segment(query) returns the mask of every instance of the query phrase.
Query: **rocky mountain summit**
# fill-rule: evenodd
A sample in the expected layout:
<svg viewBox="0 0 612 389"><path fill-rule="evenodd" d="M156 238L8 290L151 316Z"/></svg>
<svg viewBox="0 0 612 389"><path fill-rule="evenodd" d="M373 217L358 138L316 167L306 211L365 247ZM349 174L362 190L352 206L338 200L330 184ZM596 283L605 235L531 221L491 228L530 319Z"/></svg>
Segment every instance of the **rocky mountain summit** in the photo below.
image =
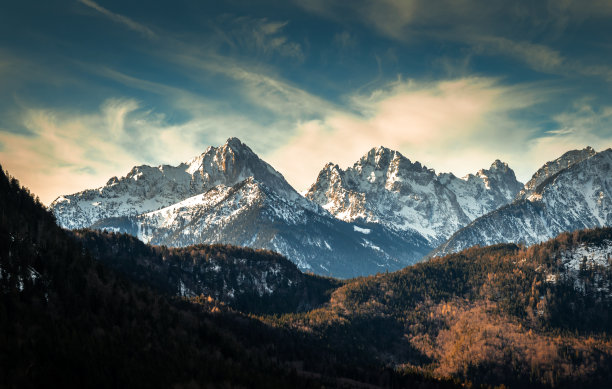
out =
<svg viewBox="0 0 612 389"><path fill-rule="evenodd" d="M299 201L301 197L285 180L282 175L261 159L237 138L229 138L225 144L219 147L210 147L202 154L178 166L162 165L155 167L144 165L133 167L124 178L112 177L103 187L85 190L74 194L59 197L51 203L50 207L53 211L60 226L71 229L88 227L99 220L111 217L132 216L166 207L207 191L218 185L232 186L250 177L267 183L288 198ZM307 202L301 204L308 206Z"/></svg>
<svg viewBox="0 0 612 389"><path fill-rule="evenodd" d="M339 219L349 222L358 221L379 224L395 231L422 235L432 246L441 243L456 231L478 217L510 202L522 186L506 163L497 160L487 169L482 169L475 174L471 174L463 178L459 178L450 173L438 174L417 162L412 162L400 153L383 147L372 149L351 167L345 170L330 162L321 170L316 181L307 192L306 197L324 208Z"/></svg>

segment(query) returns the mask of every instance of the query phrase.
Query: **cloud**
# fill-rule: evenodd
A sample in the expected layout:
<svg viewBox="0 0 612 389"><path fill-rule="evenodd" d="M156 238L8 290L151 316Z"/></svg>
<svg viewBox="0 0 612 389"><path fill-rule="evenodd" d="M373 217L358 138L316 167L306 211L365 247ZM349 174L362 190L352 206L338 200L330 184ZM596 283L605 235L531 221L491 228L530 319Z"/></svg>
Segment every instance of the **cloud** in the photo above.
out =
<svg viewBox="0 0 612 389"><path fill-rule="evenodd" d="M258 146L263 145L262 149L276 148L289 138L296 121L322 116L333 110L341 110L335 104L306 91L278 76L270 75L271 71L265 68L250 67L233 58L217 55L211 52L199 53L192 50L185 50L169 57L177 70L179 66L182 72L203 89L210 87L208 83L212 73L216 82L221 82L225 90L236 94L231 105L224 101L208 98L194 92L161 83L137 78L104 66L84 66L96 74L131 87L164 96L167 100L167 109L189 113L192 122L199 122L210 131L210 140L223 141L229 136L237 136L244 140L251 140L250 145ZM254 136L256 131L268 135L264 136ZM223 80L220 76L227 77L229 81ZM245 113L245 106L251 110Z"/></svg>
<svg viewBox="0 0 612 389"><path fill-rule="evenodd" d="M200 53L188 50L169 57L171 61L190 70L189 74L197 81L203 81L197 78L199 74L206 74L208 78L210 74L222 75L238 83L239 87L234 90L251 105L264 109L268 112L281 117L297 119L306 116L318 116L335 107L333 103L310 93L277 75L267 67L259 66L234 58L217 54L213 52ZM233 87L230 82L223 86L228 90Z"/></svg>
<svg viewBox="0 0 612 389"><path fill-rule="evenodd" d="M377 31L382 35L398 40L407 41L414 39L414 34L428 30L447 31L449 35L454 33L484 35L497 35L506 36L512 33L529 33L555 30L560 33L571 25L581 24L590 19L600 19L612 15L612 3L606 0L595 0L587 2L576 0L549 0L546 4L523 0L508 2L484 2L476 0L358 0L347 2L340 0L311 0L306 2L295 0L296 5L312 13L337 21L350 20L357 21ZM521 30L515 31L518 26Z"/></svg>
<svg viewBox="0 0 612 389"><path fill-rule="evenodd" d="M537 167L558 157L568 150L579 149L590 146L599 151L612 147L612 139L610 135L612 126L612 105L597 106L593 98L580 98L573 102L570 108L551 117L557 128L539 134L528 141L525 148L524 155L525 160L529 161Z"/></svg>
<svg viewBox="0 0 612 389"><path fill-rule="evenodd" d="M609 135L609 129L612 122L612 107L607 107L608 112L601 115L594 115L594 117L585 117L583 113L562 114L557 117L560 125L569 127L562 127L556 130L548 131L527 142L521 157L535 167L539 167L548 161L556 159L568 150L582 149L589 145L597 151L601 151L612 147L612 140ZM607 123L604 128L595 124L602 119ZM536 169L532 168L532 174Z"/></svg>
<svg viewBox="0 0 612 389"><path fill-rule="evenodd" d="M146 26L131 19L123 15L115 13L101 6L97 3L92 0L76 0L79 2L88 7L97 11L115 22L122 24L130 29L138 32L148 38L155 38L158 36L151 29Z"/></svg>
<svg viewBox="0 0 612 389"><path fill-rule="evenodd" d="M29 109L22 114L22 125L31 133L21 134L0 132L0 142L9 146L0 151L0 157L3 162L3 166L16 176L47 203L62 190L80 190L95 183L99 185L100 175L108 175L126 161L133 161L135 156L121 146L123 140L126 136L125 131L125 117L139 107L136 102L129 100L109 100L102 106L100 114L76 116L61 114L47 110Z"/></svg>
<svg viewBox="0 0 612 389"><path fill-rule="evenodd" d="M311 0L309 1L295 1L296 5L316 14L335 20L342 23L347 20L358 20L382 34L389 37L400 40L411 39L406 34L406 28L411 24L424 16L421 11L425 8L420 5L418 0L380 0L376 1L358 0L347 2L336 0Z"/></svg>
<svg viewBox="0 0 612 389"><path fill-rule="evenodd" d="M559 130L555 134L571 135L584 141L596 144L601 144L606 137L609 138L610 130L612 127L612 106L601 106L597 107L590 98L583 98L573 102L573 109L554 115L552 119L558 124Z"/></svg>
<svg viewBox="0 0 612 389"><path fill-rule="evenodd" d="M275 54L294 59L298 61L303 61L305 57L301 45L291 40L282 32L289 23L288 21L273 21L266 18L255 18L246 16L221 20L220 25L216 30L230 46L238 46L260 55L269 56Z"/></svg>
<svg viewBox="0 0 612 389"><path fill-rule="evenodd" d="M220 20L213 23L214 34L202 42L201 36L191 35L183 35L179 38L168 32L160 36L159 45L147 54L170 66L180 66L182 69L172 69L206 88L221 88L226 92L236 93L250 104L259 108L263 108L272 114L295 118L305 115L315 116L325 112L328 106L333 108L333 104L297 86L278 74L278 70L250 55L244 55L244 49L267 56L276 54L303 61L304 55L299 44L289 40L282 32L287 25L288 21L272 21L265 18L237 17L226 16ZM165 84L137 78L105 66L81 63L80 69L153 93L179 97L184 104L190 101L204 101L208 104L216 103L199 94ZM224 53L223 44L227 44L241 53ZM236 84L215 77L219 75L226 77Z"/></svg>
<svg viewBox="0 0 612 389"><path fill-rule="evenodd" d="M335 45L341 49L346 49L356 47L357 43L356 39L347 31L343 31L340 33L338 33L334 35L333 42Z"/></svg>
<svg viewBox="0 0 612 389"><path fill-rule="evenodd" d="M526 63L535 70L546 72L557 72L564 66L566 61L559 52L543 45L526 42L518 42L504 38L491 36L484 36L482 37L476 37L472 38L476 49L490 53L500 54L515 57Z"/></svg>
<svg viewBox="0 0 612 389"><path fill-rule="evenodd" d="M565 57L558 51L544 45L523 41L515 41L501 37L491 36L475 36L468 39L477 53L502 55L514 58L526 64L531 68L537 71L545 73L572 76L579 75L600 77L608 81L612 81L612 67L604 65L587 65L581 61Z"/></svg>

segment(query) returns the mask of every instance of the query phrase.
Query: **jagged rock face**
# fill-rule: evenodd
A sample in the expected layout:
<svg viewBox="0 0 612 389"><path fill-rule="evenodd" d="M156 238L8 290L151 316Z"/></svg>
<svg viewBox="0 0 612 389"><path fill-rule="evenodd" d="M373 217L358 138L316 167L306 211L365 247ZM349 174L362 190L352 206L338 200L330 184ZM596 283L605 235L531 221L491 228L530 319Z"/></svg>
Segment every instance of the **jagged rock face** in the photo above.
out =
<svg viewBox="0 0 612 389"><path fill-rule="evenodd" d="M474 175L469 175L462 179L458 178L451 174L438 174L417 162L413 163L398 152L382 147L378 147L371 150L351 167L344 170L333 164L327 164L305 196L326 209L339 219L351 222L358 221L381 224L390 229L420 234L432 244L441 243L460 227L464 226L477 217L510 202L522 186L516 179L513 171L504 163L496 160L488 170L483 169Z"/></svg>
<svg viewBox="0 0 612 389"><path fill-rule="evenodd" d="M532 189L527 188L528 197L521 196L514 202L477 219L469 225L455 233L450 239L434 251L432 255L443 255L476 245L489 245L499 243L523 243L529 245L547 240L565 231L608 226L612 226L612 148L585 158L578 162L567 163L568 167L558 170L542 180L541 172L534 175L535 182L541 182ZM549 167L564 165L568 161L556 162L567 156L574 156L583 153L592 154L591 148L564 154L560 159L547 164L538 172L555 171Z"/></svg>
<svg viewBox="0 0 612 389"><path fill-rule="evenodd" d="M520 200L529 198L542 183L562 170L568 168L574 164L582 161L595 155L596 153L594 149L590 147L586 147L585 149L568 151L556 160L547 162L539 169L525 185L517 195L515 199Z"/></svg>
<svg viewBox="0 0 612 389"><path fill-rule="evenodd" d="M50 206L60 226L72 229L87 227L104 218L136 215L165 207L206 191L218 185L231 186L249 177L253 177L274 187L277 191L294 200L301 198L279 173L261 159L248 147L235 138L230 138L224 145L217 148L209 147L203 154L177 166L162 165L155 167L144 165L135 167L123 178L112 177L105 186L57 198Z"/></svg>

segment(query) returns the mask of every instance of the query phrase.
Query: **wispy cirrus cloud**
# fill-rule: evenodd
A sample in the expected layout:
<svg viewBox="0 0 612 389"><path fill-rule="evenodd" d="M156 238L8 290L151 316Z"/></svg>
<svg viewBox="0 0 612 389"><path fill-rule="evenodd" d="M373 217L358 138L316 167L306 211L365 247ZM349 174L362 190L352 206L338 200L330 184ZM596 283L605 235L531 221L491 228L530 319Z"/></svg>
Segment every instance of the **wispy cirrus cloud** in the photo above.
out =
<svg viewBox="0 0 612 389"><path fill-rule="evenodd" d="M600 77L607 81L612 81L612 67L605 65L590 65L574 59L568 58L559 51L542 44L536 44L525 41L516 41L505 38L493 36L481 36L479 37L471 37L469 40L476 52L494 55L499 55L512 57L526 64L535 70L546 73L572 76L579 75Z"/></svg>
<svg viewBox="0 0 612 389"><path fill-rule="evenodd" d="M282 32L287 25L288 21L276 21L263 18L226 16L211 22L214 33L203 45L199 36L182 35L178 38L169 32L161 34L157 48L148 54L165 62L172 63L188 70L185 74L197 82L204 80L209 81L211 74L222 75L241 84L235 90L252 104L284 116L298 117L319 114L327 107L333 108L333 104L304 90L279 76L275 70L252 59L248 56L221 54L221 45L226 44L233 48L266 56L277 55L302 61L305 57L300 44L292 41ZM136 78L103 66L81 64L82 69L89 67L90 71L154 93L169 93L174 96L181 95L184 103L187 95L196 100L202 100L202 97L167 85ZM101 7L91 0L78 0ZM122 15L111 13L123 20L128 18ZM152 31L148 26L136 24L148 31ZM226 85L228 89L232 86Z"/></svg>
<svg viewBox="0 0 612 389"><path fill-rule="evenodd" d="M231 18L227 23L229 27L225 32L238 44L249 49L251 49L260 54L267 55L278 54L282 56L292 58L301 61L305 58L300 44L292 41L283 32L289 21L275 21L264 18L255 18L243 16L239 17Z"/></svg>
<svg viewBox="0 0 612 389"><path fill-rule="evenodd" d="M338 0L311 0L307 2L295 1L296 5L310 12L339 21L354 20L366 25L386 36L398 40L407 41L423 36L419 33L432 31L467 34L507 36L513 33L522 33L545 32L555 38L569 26L583 23L590 19L604 18L612 15L612 3L606 0L595 0L587 2L576 0L534 2L527 0L521 0L510 2L483 2L476 0L378 0L374 1L364 0L356 0L349 3Z"/></svg>
<svg viewBox="0 0 612 389"><path fill-rule="evenodd" d="M494 54L499 54L517 58L526 63L535 70L554 73L560 71L566 64L566 60L559 51L550 48L544 45L527 42L519 42L505 38L493 36L475 36L468 39L472 42L476 51Z"/></svg>
<svg viewBox="0 0 612 389"><path fill-rule="evenodd" d="M575 101L571 110L566 111L553 116L553 120L558 123L560 132L566 135L574 135L577 137L584 138L585 134L589 134L591 141L596 142L600 139L609 134L612 128L612 105L594 106L592 99L587 97Z"/></svg>
<svg viewBox="0 0 612 389"><path fill-rule="evenodd" d="M148 27L140 23L135 21L128 17L121 14L115 13L103 7L94 1L92 0L76 0L80 3L100 13L115 22L124 25L130 29L140 33L148 38L156 38L157 34Z"/></svg>
<svg viewBox="0 0 612 389"><path fill-rule="evenodd" d="M179 56L175 58L184 65L209 71L226 76L241 83L241 93L251 103L283 116L301 117L305 115L319 115L329 109L333 108L333 103L310 93L279 76L272 75L267 72L249 69L248 65L241 63L230 58L215 55L214 57L197 57Z"/></svg>
<svg viewBox="0 0 612 389"><path fill-rule="evenodd" d="M28 130L28 134L0 132L0 143L6 146L0 152L0 158L8 169L26 185L33 189L47 203L63 189L80 190L85 185L100 184L102 177L107 176L118 167L134 161L137 157L121 146L125 140L125 117L139 106L133 100L108 100L97 114L77 115L70 113L60 113L48 110L34 109L24 110L21 124Z"/></svg>

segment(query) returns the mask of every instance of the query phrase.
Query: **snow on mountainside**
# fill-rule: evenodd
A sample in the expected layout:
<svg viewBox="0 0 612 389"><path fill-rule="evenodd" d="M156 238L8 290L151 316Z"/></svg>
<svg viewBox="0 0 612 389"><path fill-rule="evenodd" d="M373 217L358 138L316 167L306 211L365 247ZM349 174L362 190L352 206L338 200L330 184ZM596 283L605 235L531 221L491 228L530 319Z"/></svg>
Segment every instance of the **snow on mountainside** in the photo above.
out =
<svg viewBox="0 0 612 389"><path fill-rule="evenodd" d="M558 160L548 163L534 175L532 181L540 184L526 186L525 193L514 202L479 218L466 227L455 233L450 239L435 250L432 255L443 255L476 245L482 246L506 242L523 243L528 245L544 241L566 231L612 225L612 149L593 154L589 147L581 152L592 155L574 163L557 162L567 156L578 155L580 151L567 153ZM549 168L567 163L569 167L557 170ZM546 178L542 179L542 172L548 169L552 171Z"/></svg>
<svg viewBox="0 0 612 389"><path fill-rule="evenodd" d="M144 165L135 167L123 178L113 177L101 188L87 190L70 195L60 196L50 206L60 226L72 229L87 227L104 218L136 215L166 207L206 191L218 185L231 186L249 177L253 177L273 187L288 198L298 201L302 198L284 179L281 174L276 171L236 138L230 138L224 145L216 148L211 146L202 154L189 161L176 166L162 165L155 167Z"/></svg>
<svg viewBox="0 0 612 389"><path fill-rule="evenodd" d="M320 205L338 218L349 222L360 221L379 224L391 229L402 232L417 233L424 237L433 245L441 243L454 232L474 219L511 201L523 185L516 180L514 173L506 164L496 160L489 169L482 169L474 175L470 174L462 179L448 173L438 174L417 162L413 163L398 152L382 147L372 149L351 167L345 170L340 169L337 165L330 163L325 166L305 196Z"/></svg>
<svg viewBox="0 0 612 389"><path fill-rule="evenodd" d="M573 285L574 289L585 295L599 296L608 299L612 298L612 281L611 277L612 273L610 270L612 265L612 241L608 239L604 239L603 241L595 243L594 242L584 243L562 252L558 259L560 266L552 267L543 267L539 269L545 274L545 282L555 284L565 281L569 281Z"/></svg>

